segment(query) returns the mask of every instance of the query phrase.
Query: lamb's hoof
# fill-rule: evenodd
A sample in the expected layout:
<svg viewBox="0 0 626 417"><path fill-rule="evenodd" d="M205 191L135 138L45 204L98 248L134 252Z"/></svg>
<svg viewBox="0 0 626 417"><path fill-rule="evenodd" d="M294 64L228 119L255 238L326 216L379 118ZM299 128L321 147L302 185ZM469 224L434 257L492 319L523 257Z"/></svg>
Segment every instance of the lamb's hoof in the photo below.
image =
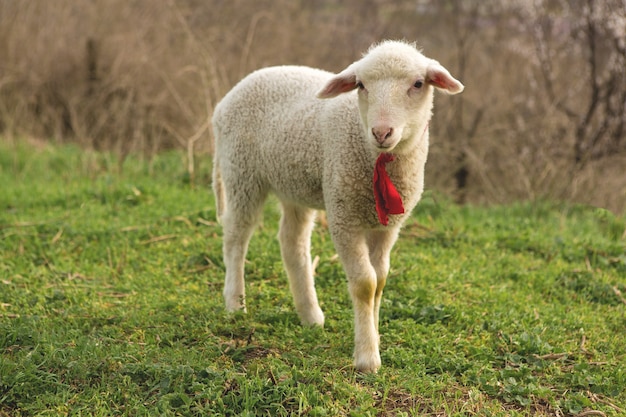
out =
<svg viewBox="0 0 626 417"><path fill-rule="evenodd" d="M229 300L227 299L225 303L226 310L230 313L238 313L236 312L246 313L247 311L245 303L245 300L241 298L238 298L234 300Z"/></svg>
<svg viewBox="0 0 626 417"><path fill-rule="evenodd" d="M324 315L321 309L318 308L304 314L299 314L301 322L304 326L316 326L323 327L325 319Z"/></svg>
<svg viewBox="0 0 626 417"><path fill-rule="evenodd" d="M381 365L381 360L379 355L375 355L375 356L364 360L357 358L355 359L355 363L354 365L356 370L361 373L368 374L378 373L377 372Z"/></svg>

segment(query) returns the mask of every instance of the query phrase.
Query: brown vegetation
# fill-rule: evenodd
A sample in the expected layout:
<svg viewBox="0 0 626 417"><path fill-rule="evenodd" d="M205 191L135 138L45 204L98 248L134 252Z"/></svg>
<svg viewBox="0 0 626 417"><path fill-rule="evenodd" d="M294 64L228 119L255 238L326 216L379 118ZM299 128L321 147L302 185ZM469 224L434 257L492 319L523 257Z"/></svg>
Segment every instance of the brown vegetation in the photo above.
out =
<svg viewBox="0 0 626 417"><path fill-rule="evenodd" d="M436 1L432 0L254 0L105 0L77 1L0 0L0 132L4 137L27 136L77 142L86 147L113 150L123 156L131 152L153 153L164 148L180 147L192 154L211 151L210 117L214 104L245 74L260 67L279 64L302 64L338 71L351 62L373 42L386 38L415 39L425 52L443 62L467 87L462 95L452 98L439 97L432 129L432 152L427 168L427 187L447 192L462 202L507 202L522 199L557 198L598 205L622 212L626 207L626 3L622 0L515 0Z"/></svg>

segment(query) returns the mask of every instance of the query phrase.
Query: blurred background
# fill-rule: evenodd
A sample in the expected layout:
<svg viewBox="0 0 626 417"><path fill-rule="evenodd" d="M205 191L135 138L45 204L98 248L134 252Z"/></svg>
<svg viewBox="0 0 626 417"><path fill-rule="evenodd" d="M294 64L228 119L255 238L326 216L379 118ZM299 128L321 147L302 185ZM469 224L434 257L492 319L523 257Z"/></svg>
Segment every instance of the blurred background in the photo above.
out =
<svg viewBox="0 0 626 417"><path fill-rule="evenodd" d="M213 140L209 121L215 104L239 79L257 68L282 64L302 64L337 72L361 56L371 43L388 38L416 41L426 55L443 63L466 87L463 94L452 97L437 95L431 130L431 152L427 166L426 188L441 191L460 203L505 203L522 200L564 200L594 205L623 213L626 208L626 0L239 0L0 0L0 140L13 141L25 138L63 143L76 143L88 149L112 151L123 158L131 152L149 156L166 149L179 148L186 153L192 171L194 158L210 158Z"/></svg>

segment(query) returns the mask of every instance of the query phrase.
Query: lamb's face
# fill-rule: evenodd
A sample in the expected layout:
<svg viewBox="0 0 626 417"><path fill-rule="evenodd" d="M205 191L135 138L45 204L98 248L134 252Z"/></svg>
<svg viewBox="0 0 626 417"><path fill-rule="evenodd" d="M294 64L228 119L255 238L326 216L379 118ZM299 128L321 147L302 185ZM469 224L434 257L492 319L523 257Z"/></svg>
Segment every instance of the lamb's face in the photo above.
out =
<svg viewBox="0 0 626 417"><path fill-rule="evenodd" d="M422 133L431 117L431 113L433 102L433 87L427 83L426 68L411 71L410 73L394 73L390 70L387 74L375 73L364 71L356 71L356 81L360 113L365 136L368 140L368 144L378 150L385 152L389 152L421 137L418 133Z"/></svg>
<svg viewBox="0 0 626 417"><path fill-rule="evenodd" d="M433 86L452 94L463 91L463 85L451 76L449 72L437 62L422 55L414 46L401 42L387 41L373 48L360 60L354 63L332 79L317 95L321 98L328 98L357 88L360 113L365 136L369 146L381 152L402 152L402 148L409 147L422 137L431 117L433 101Z"/></svg>

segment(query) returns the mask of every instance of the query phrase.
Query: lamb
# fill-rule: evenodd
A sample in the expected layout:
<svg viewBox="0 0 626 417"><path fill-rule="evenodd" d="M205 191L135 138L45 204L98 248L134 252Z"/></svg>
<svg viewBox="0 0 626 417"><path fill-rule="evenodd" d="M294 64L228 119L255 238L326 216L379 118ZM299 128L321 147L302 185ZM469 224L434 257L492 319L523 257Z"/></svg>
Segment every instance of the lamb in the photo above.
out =
<svg viewBox="0 0 626 417"><path fill-rule="evenodd" d="M360 372L376 372L381 365L378 328L381 297L390 267L390 253L402 225L422 195L429 140L429 121L432 115L434 87L449 94L460 93L465 87L436 61L423 56L413 44L402 41L385 41L371 47L365 55L338 74L301 66L280 66L261 69L244 78L217 105L212 119L215 138L213 182L218 218L223 228L223 253L226 270L224 295L227 311L245 310L244 264L249 242L268 193L273 192L281 202L282 210L278 239L296 310L303 325L324 325L324 315L318 303L310 252L310 240L316 210L326 210L329 231L346 275L354 310L354 366Z"/></svg>

